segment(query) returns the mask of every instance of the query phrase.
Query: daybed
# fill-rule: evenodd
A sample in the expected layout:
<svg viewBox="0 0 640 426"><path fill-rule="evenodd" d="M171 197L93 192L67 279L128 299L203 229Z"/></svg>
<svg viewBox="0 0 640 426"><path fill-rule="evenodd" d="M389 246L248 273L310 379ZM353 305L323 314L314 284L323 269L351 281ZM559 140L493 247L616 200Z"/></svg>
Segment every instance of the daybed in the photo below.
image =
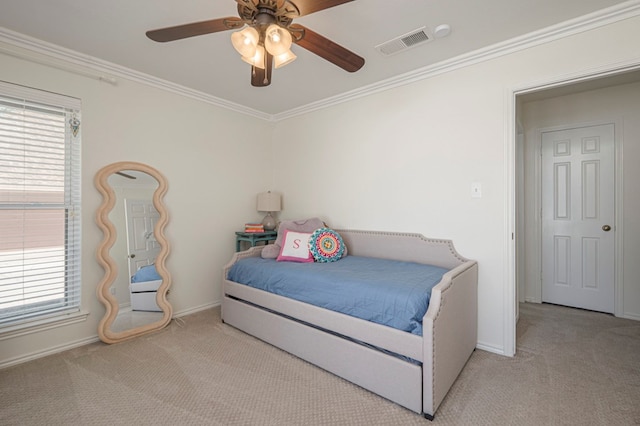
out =
<svg viewBox="0 0 640 426"><path fill-rule="evenodd" d="M131 278L129 287L131 302L131 309L135 311L163 311L159 307L156 301L157 290L162 283L162 279L158 274L154 265L152 264L140 268Z"/></svg>
<svg viewBox="0 0 640 426"><path fill-rule="evenodd" d="M397 260L437 266L448 270L432 289L428 308L422 320L422 334L418 335L316 306L229 280L228 275L233 265L242 259L260 256L264 247L254 247L236 254L224 268L222 319L226 323L295 355L398 404L431 419L475 348L477 341L477 263L462 257L455 250L451 241L431 239L415 234L346 230L337 230L348 250L348 255Z"/></svg>

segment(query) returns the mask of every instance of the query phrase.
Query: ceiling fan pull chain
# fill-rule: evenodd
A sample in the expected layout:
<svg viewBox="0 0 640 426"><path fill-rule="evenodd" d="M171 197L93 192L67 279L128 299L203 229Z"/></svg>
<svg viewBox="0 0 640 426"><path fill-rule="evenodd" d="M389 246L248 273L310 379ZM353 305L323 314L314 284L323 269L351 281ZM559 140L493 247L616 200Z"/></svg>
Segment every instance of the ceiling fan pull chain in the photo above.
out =
<svg viewBox="0 0 640 426"><path fill-rule="evenodd" d="M268 58L269 54L266 52L265 51L264 58L264 70L265 70L263 82L264 85L268 85L269 84L268 77L268 72L267 68L268 64Z"/></svg>

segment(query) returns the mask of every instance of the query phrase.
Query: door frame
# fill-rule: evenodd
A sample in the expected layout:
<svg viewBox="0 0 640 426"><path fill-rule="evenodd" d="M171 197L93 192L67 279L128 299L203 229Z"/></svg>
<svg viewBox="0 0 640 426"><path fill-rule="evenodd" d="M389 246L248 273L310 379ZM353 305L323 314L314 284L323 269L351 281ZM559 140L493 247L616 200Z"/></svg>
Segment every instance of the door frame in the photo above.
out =
<svg viewBox="0 0 640 426"><path fill-rule="evenodd" d="M623 283L622 276L623 272L622 255L623 246L622 242L624 236L622 215L623 209L622 143L622 118L617 118L610 120L606 119L586 122L568 123L562 125L534 129L535 139L530 143L535 143L534 182L534 211L542 212L542 163L541 158L542 142L541 137L544 132L568 130L575 128L614 124L614 227L614 316L622 316L623 312L622 307ZM527 301L537 303L542 303L542 254L543 250L542 237L542 220L536 220L532 232L535 236L535 251L528 256L535 266L533 275L527 278L535 285L529 288L535 288L535 297Z"/></svg>
<svg viewBox="0 0 640 426"><path fill-rule="evenodd" d="M627 72L640 70L640 61L636 59L625 63L609 64L599 68L583 71L569 75L550 77L544 80L515 85L505 88L505 122L504 167L505 185L504 189L505 197L505 221L503 238L503 246L505 257L503 273L504 291L503 320L503 354L509 356L514 356L516 352L516 324L518 316L519 291L518 272L524 265L524 256L518 257L516 241L516 235L524 237L522 220L518 219L518 173L520 168L518 160L521 156L522 143L518 133L518 117L517 112L518 96L547 89L570 85L594 79L607 77ZM616 264L616 279L620 286L623 282L622 269ZM620 308L622 297L622 292L617 290L616 299L616 316ZM621 225L622 208L617 208L616 213L616 225ZM622 149L621 145L616 154L616 163L621 165ZM622 258L620 250L616 256L616 263L621 263ZM621 236L617 241L616 249L623 244ZM616 193L616 199L621 201L621 194ZM622 183L620 179L618 191L622 191ZM616 173L622 173L621 166Z"/></svg>

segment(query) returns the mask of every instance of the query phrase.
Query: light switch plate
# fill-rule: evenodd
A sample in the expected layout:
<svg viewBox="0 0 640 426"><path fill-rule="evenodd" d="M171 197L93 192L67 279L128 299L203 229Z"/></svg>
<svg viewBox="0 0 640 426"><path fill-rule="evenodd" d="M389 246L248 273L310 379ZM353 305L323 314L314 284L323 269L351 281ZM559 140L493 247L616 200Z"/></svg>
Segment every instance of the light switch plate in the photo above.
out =
<svg viewBox="0 0 640 426"><path fill-rule="evenodd" d="M481 198L482 196L482 190L481 183L479 182L472 182L471 189L471 196L474 198Z"/></svg>

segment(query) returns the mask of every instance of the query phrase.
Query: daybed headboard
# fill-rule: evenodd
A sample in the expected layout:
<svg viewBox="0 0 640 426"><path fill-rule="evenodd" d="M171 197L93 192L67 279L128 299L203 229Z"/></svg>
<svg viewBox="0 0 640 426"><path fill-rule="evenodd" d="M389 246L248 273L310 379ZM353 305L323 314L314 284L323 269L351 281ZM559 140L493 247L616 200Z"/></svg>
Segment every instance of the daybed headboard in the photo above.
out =
<svg viewBox="0 0 640 426"><path fill-rule="evenodd" d="M427 238L420 234L412 233L402 233L340 229L335 229L341 236L350 254L362 256L374 257L423 263L427 262L433 265L451 269L467 261L467 259L458 254L450 240L434 239Z"/></svg>

